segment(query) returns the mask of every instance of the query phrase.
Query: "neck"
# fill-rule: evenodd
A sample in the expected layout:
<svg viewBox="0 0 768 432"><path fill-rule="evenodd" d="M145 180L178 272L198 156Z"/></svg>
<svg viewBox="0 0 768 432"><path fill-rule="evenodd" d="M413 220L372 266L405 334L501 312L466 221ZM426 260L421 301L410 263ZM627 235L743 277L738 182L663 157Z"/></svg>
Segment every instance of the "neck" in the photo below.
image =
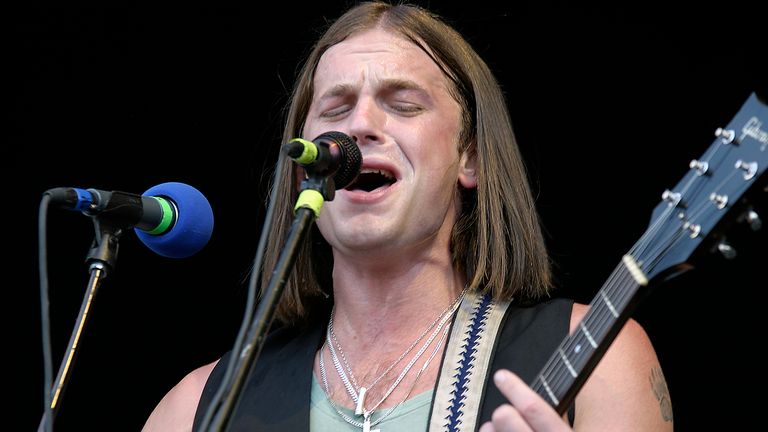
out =
<svg viewBox="0 0 768 432"><path fill-rule="evenodd" d="M464 275L453 267L449 261L425 260L416 264L409 262L402 265L384 266L379 262L366 267L357 260L353 261L335 258L334 271L334 295L336 332L344 335L346 340L365 345L375 340L385 341L402 338L410 340L412 335L417 334L455 300L465 286L466 281Z"/></svg>
<svg viewBox="0 0 768 432"><path fill-rule="evenodd" d="M388 407L433 387L435 382L454 306L464 286L464 277L459 271L432 265L412 266L409 272L361 272L359 266L353 271L340 271L347 268L336 261L334 269L334 308L333 319L324 348L335 361L334 370L345 369L350 377L344 385L341 373L324 383L330 399L348 407L354 401L357 409L375 410ZM354 279L356 284L346 283ZM364 386L367 392L360 393ZM350 382L354 389L349 390Z"/></svg>
<svg viewBox="0 0 768 432"><path fill-rule="evenodd" d="M434 387L444 347L440 332L431 339L440 317L458 297L467 282L464 273L453 267L447 234L428 239L412 247L398 247L397 253L387 246L350 251L343 248L333 248L334 265L333 272L334 305L333 328L336 340L360 387L366 387L368 391L364 408L370 410L391 407L408 398ZM335 373L329 377L328 398L344 406L355 408L353 400L361 398L351 396L340 375ZM315 367L319 377L319 355ZM330 360L332 353L323 347ZM428 361L432 354L436 360ZM448 322L443 329L451 328Z"/></svg>

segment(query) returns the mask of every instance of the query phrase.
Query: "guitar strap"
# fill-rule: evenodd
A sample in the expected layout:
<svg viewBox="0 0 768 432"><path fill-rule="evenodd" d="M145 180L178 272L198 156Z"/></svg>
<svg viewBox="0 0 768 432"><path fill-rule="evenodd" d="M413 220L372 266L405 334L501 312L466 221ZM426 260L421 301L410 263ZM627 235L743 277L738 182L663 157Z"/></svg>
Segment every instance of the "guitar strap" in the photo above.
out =
<svg viewBox="0 0 768 432"><path fill-rule="evenodd" d="M456 315L443 359L430 413L428 432L466 432L475 430L479 419L482 400L490 369L495 342L510 302L506 301L500 302L492 301L490 294L482 295L476 292L468 292L460 305Z"/></svg>

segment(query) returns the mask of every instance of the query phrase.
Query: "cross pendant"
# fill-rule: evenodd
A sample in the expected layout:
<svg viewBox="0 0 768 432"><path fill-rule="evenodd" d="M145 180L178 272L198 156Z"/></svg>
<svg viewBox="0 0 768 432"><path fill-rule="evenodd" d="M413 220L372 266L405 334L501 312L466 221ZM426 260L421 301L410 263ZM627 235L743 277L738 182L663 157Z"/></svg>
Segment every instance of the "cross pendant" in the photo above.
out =
<svg viewBox="0 0 768 432"><path fill-rule="evenodd" d="M364 401L367 390L365 387L361 387L359 393L357 400L357 406L356 404L355 414L358 415L363 415L364 413Z"/></svg>
<svg viewBox="0 0 768 432"><path fill-rule="evenodd" d="M380 429L371 430L371 426L370 417L366 417L363 423L363 432L380 432Z"/></svg>

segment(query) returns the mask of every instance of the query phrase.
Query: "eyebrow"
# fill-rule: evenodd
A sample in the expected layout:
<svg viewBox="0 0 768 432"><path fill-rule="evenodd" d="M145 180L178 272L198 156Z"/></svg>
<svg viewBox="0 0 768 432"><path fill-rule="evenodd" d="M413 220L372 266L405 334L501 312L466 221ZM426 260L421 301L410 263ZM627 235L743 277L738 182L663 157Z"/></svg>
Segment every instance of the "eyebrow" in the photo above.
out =
<svg viewBox="0 0 768 432"><path fill-rule="evenodd" d="M399 79L388 79L383 81L383 87L393 90L414 90L426 92L426 91L422 86L411 80Z"/></svg>
<svg viewBox="0 0 768 432"><path fill-rule="evenodd" d="M381 82L380 87L390 90L414 90L427 93L424 87L411 80L401 79L386 79ZM337 84L326 91L319 99L321 100L336 97L343 96L352 92L355 90L356 86L351 84Z"/></svg>
<svg viewBox="0 0 768 432"><path fill-rule="evenodd" d="M337 84L332 87L328 90L322 95L318 98L321 100L329 98L342 96L351 92L354 90L355 86L348 84Z"/></svg>

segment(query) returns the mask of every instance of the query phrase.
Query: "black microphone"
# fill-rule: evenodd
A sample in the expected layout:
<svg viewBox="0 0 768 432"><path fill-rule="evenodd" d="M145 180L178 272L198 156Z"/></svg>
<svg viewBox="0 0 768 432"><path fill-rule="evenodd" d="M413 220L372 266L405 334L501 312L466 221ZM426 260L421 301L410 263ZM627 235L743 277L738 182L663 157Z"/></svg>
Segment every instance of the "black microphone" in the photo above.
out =
<svg viewBox="0 0 768 432"><path fill-rule="evenodd" d="M172 258L185 258L201 250L211 237L213 226L213 214L210 204L201 192L191 186L176 182L168 182L150 188L141 195L126 192L64 187L50 189L44 193L50 195L52 203L68 210L79 211L89 216L98 216L123 229L133 228L140 240L149 248L160 255Z"/></svg>
<svg viewBox="0 0 768 432"><path fill-rule="evenodd" d="M330 131L322 134L310 141L299 138L294 138L284 145L284 150L289 157L309 170L316 174L328 177L332 175L335 189L342 189L350 185L359 174L362 162L362 156L358 147L352 138L342 132Z"/></svg>

